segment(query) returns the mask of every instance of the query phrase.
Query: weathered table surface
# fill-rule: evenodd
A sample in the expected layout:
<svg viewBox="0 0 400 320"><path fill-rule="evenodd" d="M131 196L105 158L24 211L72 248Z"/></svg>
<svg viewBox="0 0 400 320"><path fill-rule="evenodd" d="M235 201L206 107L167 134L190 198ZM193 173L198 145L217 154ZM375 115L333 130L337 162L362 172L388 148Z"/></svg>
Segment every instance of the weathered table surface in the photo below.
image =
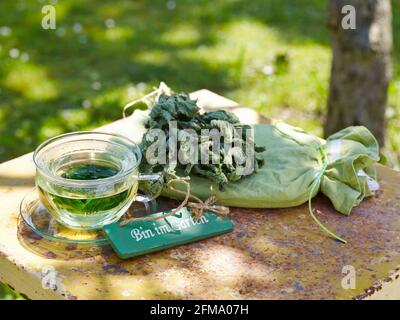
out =
<svg viewBox="0 0 400 320"><path fill-rule="evenodd" d="M22 198L34 185L34 169L31 153L0 165L0 279L31 299L52 298L83 299L214 299L318 299L383 298L400 299L400 280L394 280L399 277L400 255L400 173L378 165L381 189L375 197L367 199L347 217L337 213L326 198L318 196L313 203L320 212L319 217L327 226L345 236L349 243L344 245L330 239L315 224L309 215L305 205L288 209L232 209L232 218L235 224L234 232L211 239L124 261L117 258L109 248L71 253L63 247L49 247L44 240L28 233L22 234L17 232L19 204ZM244 122L254 123L268 121L254 112L240 107L235 103L205 89L194 93L204 107L225 107L234 110ZM356 289L342 289L343 268L347 265L354 266L356 274ZM42 279L52 267L56 272L59 283L55 290L42 288ZM129 135L129 118L102 128L102 130L124 132Z"/></svg>

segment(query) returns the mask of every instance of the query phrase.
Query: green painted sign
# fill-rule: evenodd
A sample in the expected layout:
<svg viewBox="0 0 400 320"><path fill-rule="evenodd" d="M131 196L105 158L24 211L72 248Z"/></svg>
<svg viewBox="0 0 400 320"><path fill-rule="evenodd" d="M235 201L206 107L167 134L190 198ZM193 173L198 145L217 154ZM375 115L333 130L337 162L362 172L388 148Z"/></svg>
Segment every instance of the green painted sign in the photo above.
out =
<svg viewBox="0 0 400 320"><path fill-rule="evenodd" d="M216 236L233 230L233 222L228 218L220 217L210 212L203 212L203 216L197 222L187 208L184 208L175 214L164 219L144 221L134 221L124 226L120 226L119 222L108 225L104 227L105 233L110 241L113 248L119 257L124 259L145 254L188 243ZM166 214L169 211L153 214L148 217L154 217Z"/></svg>

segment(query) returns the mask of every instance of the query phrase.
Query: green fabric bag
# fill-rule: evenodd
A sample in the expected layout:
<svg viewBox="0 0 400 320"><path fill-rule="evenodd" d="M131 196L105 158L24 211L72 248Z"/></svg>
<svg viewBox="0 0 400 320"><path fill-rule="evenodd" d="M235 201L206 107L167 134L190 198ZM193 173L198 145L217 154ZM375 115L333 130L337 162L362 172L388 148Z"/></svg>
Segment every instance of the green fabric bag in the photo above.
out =
<svg viewBox="0 0 400 320"><path fill-rule="evenodd" d="M265 165L259 169L257 173L233 183L228 184L223 191L219 190L217 185L202 177L190 176L191 193L204 200L211 195L215 195L220 205L251 208L280 208L297 206L306 202L310 196L313 197L320 191L330 199L336 210L346 215L366 197L372 195L377 186L375 164L379 159L379 147L376 140L369 130L361 126L347 128L333 135L324 141L301 130L281 122L270 125L255 125L255 142L259 145L267 147L264 153ZM164 190L162 195L182 200L183 196L170 190Z"/></svg>
<svg viewBox="0 0 400 320"><path fill-rule="evenodd" d="M310 213L314 219L323 229L334 237L345 242L323 226L314 215L310 200L320 191L330 199L336 210L345 215L349 215L353 207L357 206L366 196L371 196L379 187L376 178L375 164L379 159L379 145L375 138L369 130L362 126L348 127L331 136L325 141L307 133L303 130L275 120L271 125L254 125L254 131L255 141L258 145L266 147L264 154L265 164L256 173L225 186L224 191L219 190L218 185L205 178L193 175L190 177L191 193L204 201L211 195L217 196L218 204L229 206L251 208L283 208L297 206L309 201ZM135 127L146 122L147 118L143 112L136 111L131 117L136 118ZM182 200L184 196L169 189L164 189L161 195L172 198ZM174 188L184 191L184 186L178 185Z"/></svg>

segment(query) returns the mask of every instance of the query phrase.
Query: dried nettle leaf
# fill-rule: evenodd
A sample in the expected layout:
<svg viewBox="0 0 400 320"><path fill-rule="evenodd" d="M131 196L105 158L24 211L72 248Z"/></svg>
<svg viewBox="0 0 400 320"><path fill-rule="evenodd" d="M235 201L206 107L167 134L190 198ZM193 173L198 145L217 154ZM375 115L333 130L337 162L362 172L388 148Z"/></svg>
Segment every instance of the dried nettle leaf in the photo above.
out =
<svg viewBox="0 0 400 320"><path fill-rule="evenodd" d="M250 126L241 124L238 118L232 113L222 110L213 111L200 114L200 110L195 100L191 100L188 94L184 93L178 93L170 95L162 94L150 112L150 118L146 126L149 129L162 129L167 137L166 142L167 146L169 139L173 139L169 135L169 121L177 121L177 136L185 139L178 139L178 149L182 154L183 159L190 159L193 151L189 146L191 138L184 129L192 129L196 131L197 136L202 138L198 142L198 157L200 157L202 152L210 160L209 164L191 163L187 164L175 163L177 164L157 165L149 164L144 156L141 165L141 169L147 172L159 172L164 171L166 177L174 175L178 172L187 175L194 174L202 176L218 184L221 190L226 183L240 180L243 176L239 174L237 170L239 165L243 165L243 162L237 163L235 159L244 160L250 147L254 149L255 165L256 170L263 165L263 158L261 154L265 149L254 144L253 140L246 141L246 131ZM221 142L220 149L213 153L211 135L201 135L202 131L206 129L211 130L215 129L220 130L225 140ZM148 138L149 130L144 137L141 147L144 154L154 140ZM225 156L224 144L229 144L235 146L229 149L230 154L237 157L228 158L233 160L224 162ZM241 135L238 137L237 129L241 129ZM170 159L167 151L166 159Z"/></svg>

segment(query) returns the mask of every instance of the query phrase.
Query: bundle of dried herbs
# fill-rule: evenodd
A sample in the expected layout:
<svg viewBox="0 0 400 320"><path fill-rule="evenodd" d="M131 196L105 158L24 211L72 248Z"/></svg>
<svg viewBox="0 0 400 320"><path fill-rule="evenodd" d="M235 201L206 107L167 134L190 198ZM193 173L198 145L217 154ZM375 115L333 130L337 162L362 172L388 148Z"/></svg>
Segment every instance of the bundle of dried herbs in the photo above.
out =
<svg viewBox="0 0 400 320"><path fill-rule="evenodd" d="M157 154L158 157L168 159L166 164L154 163L144 156L140 167L145 172L162 172L182 175L187 176L193 174L204 177L218 184L221 191L227 183L240 180L245 176L242 169L245 159L251 159L253 167L252 172L256 172L258 168L265 163L261 154L266 148L255 145L253 138L249 133L250 126L241 124L238 118L232 113L220 110L200 114L200 110L195 100L191 100L187 93L177 93L169 95L162 94L151 110L149 120L146 125L147 131L142 140L141 148L145 156L149 148L155 143L154 129L161 130L164 134L165 139L161 141L160 135L158 135L158 150L166 150L164 154ZM191 159L194 149L189 147L191 142L193 147L193 134L188 134L189 131L197 136L199 142L196 142L197 154L202 159L208 158L207 164L202 161L194 161L173 161L173 151L170 147L174 142L180 152L180 160ZM222 138L216 150L213 146L213 135L216 131L220 133ZM175 131L170 130L173 122ZM232 148L227 148L228 143Z"/></svg>

